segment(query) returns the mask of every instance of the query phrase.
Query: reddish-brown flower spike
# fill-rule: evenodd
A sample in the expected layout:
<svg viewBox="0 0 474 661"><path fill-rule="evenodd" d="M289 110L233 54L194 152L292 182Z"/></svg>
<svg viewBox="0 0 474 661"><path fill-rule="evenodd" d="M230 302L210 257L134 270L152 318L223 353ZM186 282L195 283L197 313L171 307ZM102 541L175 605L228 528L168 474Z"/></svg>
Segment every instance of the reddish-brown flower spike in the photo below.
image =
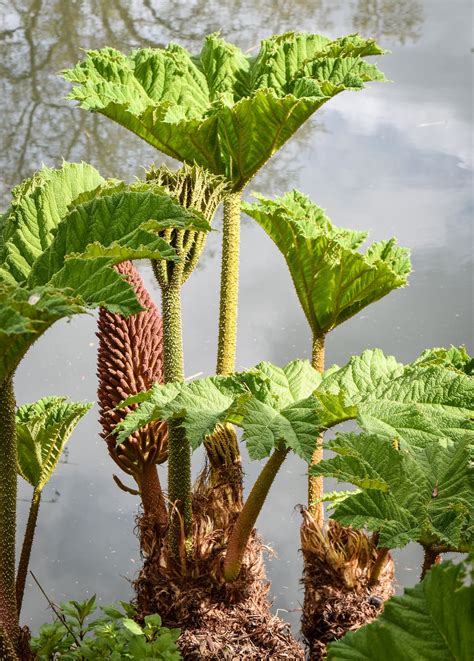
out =
<svg viewBox="0 0 474 661"><path fill-rule="evenodd" d="M102 436L107 442L109 453L116 463L127 473L133 476L140 486L144 470L148 466L164 462L167 457L167 435L165 423L154 422L135 433L121 445L116 446L116 436L112 433L116 425L133 407L116 410L116 406L124 399L141 391L149 389L155 381L163 382L163 363L162 322L160 314L144 285L142 278L131 262L125 262L115 267L118 272L126 276L135 289L139 303L147 310L126 319L101 308L99 313L98 330L99 345L97 367L98 383L98 397L102 430Z"/></svg>

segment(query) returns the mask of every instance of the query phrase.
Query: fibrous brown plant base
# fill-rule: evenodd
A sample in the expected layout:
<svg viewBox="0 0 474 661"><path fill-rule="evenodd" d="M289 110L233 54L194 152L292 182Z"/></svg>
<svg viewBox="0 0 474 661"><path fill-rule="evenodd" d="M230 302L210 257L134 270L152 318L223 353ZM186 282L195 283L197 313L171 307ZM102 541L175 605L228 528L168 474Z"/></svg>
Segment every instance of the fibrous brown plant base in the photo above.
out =
<svg viewBox="0 0 474 661"><path fill-rule="evenodd" d="M343 526L332 520L321 530L308 511L303 509L303 522L301 530L302 549L304 561L303 583L305 592L302 621L302 633L308 649L310 660L317 661L326 658L326 645L331 641L339 638L349 631L368 623L381 613L385 601L393 595L394 564L389 554L382 567L378 580L373 586L369 584L370 573L377 557L377 549L374 543L365 533Z"/></svg>
<svg viewBox="0 0 474 661"><path fill-rule="evenodd" d="M225 583L222 576L222 566L228 538L238 512L237 507L229 506L233 499L228 500L228 484L209 486L208 475L202 475L199 479L193 495L193 538L194 546L192 557L187 559L185 577L169 557L165 538L155 544L153 553L148 557L135 584L137 605L141 617L158 611L166 625L183 629L178 643L184 659L229 660L301 660L305 657L302 647L293 638L288 625L270 613L268 594L269 585L266 580L263 559L263 550L268 550L254 532L249 542L239 579L232 583Z"/></svg>

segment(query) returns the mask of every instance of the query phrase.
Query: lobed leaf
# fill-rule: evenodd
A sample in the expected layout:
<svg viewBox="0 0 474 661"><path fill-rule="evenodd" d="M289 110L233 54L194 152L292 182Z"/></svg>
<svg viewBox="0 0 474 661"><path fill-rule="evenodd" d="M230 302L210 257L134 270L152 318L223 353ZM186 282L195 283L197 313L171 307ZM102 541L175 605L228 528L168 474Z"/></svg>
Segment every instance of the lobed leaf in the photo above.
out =
<svg viewBox="0 0 474 661"><path fill-rule="evenodd" d="M18 408L16 415L17 447L18 451L18 473L37 490L42 490L53 474L65 446L78 422L94 404L82 402L68 402L65 397L47 397L30 404L26 404Z"/></svg>
<svg viewBox="0 0 474 661"><path fill-rule="evenodd" d="M24 181L12 191L12 200L9 208L3 217L0 247L0 281L21 283L27 280L34 262L50 246L58 226L68 211L68 206L83 192L95 189L105 181L93 167L85 163L64 163L60 169L44 167L30 178Z"/></svg>
<svg viewBox="0 0 474 661"><path fill-rule="evenodd" d="M69 96L86 109L100 112L120 124L168 155L181 161L204 166L215 174L222 174L232 181L234 190L241 190L258 170L318 108L335 95L347 89L360 90L368 80L385 80L376 66L365 63L364 57L384 53L372 40L366 40L356 35L333 40L320 35L297 32L290 32L263 40L257 57L245 54L213 33L206 38L199 55L192 55L181 46L170 44L165 48L147 48L135 50L128 56L110 48L87 52L85 60L63 74L74 86Z"/></svg>
<svg viewBox="0 0 474 661"><path fill-rule="evenodd" d="M408 445L402 449L388 437L365 434L339 434L334 440L327 443L326 447L336 453L336 457L324 460L310 469L310 474L331 476L343 482L349 482L358 487L358 491L335 504L332 517L344 524L356 527L365 527L380 534L380 545L389 548L403 546L412 540L427 545L446 545L454 549L464 550L474 544L472 515L474 510L472 461L474 445L468 435L451 436L449 445L435 440L421 448Z"/></svg>
<svg viewBox="0 0 474 661"><path fill-rule="evenodd" d="M313 333L317 335L325 334L370 304L380 299L395 289L406 285L411 266L407 249L397 247L394 239L372 244L364 255L357 250L368 234L335 227L323 211L297 190L271 201L257 194L258 204L242 203L243 211L256 220L268 234L285 257L297 294Z"/></svg>

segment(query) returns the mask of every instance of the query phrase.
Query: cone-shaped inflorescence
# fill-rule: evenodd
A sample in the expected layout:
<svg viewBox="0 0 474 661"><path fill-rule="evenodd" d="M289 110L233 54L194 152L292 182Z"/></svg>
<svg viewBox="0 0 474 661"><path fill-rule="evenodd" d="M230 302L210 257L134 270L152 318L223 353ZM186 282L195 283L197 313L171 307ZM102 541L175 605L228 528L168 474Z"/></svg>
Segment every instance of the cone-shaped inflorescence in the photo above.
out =
<svg viewBox="0 0 474 661"><path fill-rule="evenodd" d="M163 333L161 315L146 289L141 276L131 262L127 261L115 267L118 272L125 275L134 288L138 299L145 311L127 318L100 309L97 334L99 341L97 368L99 382L98 395L102 436L107 443L109 454L119 467L137 483L145 514L161 527L166 526L167 518L166 507L157 472L156 465L167 460L167 429L165 423L158 421L152 422L133 434L121 444L116 445L115 427L133 407L117 409L118 404L126 398L150 387L155 382L163 382ZM114 476L116 483L123 489L133 491L124 485L118 477Z"/></svg>

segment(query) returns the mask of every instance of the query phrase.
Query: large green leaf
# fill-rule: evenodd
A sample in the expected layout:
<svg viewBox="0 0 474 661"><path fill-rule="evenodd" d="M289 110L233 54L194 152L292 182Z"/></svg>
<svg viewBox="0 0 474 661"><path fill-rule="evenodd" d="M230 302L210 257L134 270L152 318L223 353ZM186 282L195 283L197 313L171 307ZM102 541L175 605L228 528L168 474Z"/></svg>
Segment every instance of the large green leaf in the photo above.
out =
<svg viewBox="0 0 474 661"><path fill-rule="evenodd" d="M21 406L17 411L16 416L17 443L18 453L18 473L37 490L42 490L52 476L65 446L77 424L92 406L92 403L78 402L68 402L65 397L46 397L34 403Z"/></svg>
<svg viewBox="0 0 474 661"><path fill-rule="evenodd" d="M438 440L455 433L466 433L471 439L474 435L474 425L471 419L474 406L474 384L472 378L446 367L405 367L392 357L387 357L379 350L370 350L354 358L343 368L332 367L322 375L311 367L309 361L294 361L282 368L263 362L250 370L227 377L212 377L181 384L156 385L146 393L141 393L126 402L140 404L137 410L129 414L120 426L119 443L146 424L158 419L181 418L192 446L197 447L219 422L231 422L243 428L243 437L252 458L264 458L281 444L308 460L314 450L317 437L320 431L355 418L365 430L398 439L401 444L417 443L421 446L432 439Z"/></svg>
<svg viewBox="0 0 474 661"><path fill-rule="evenodd" d="M473 577L470 562L457 564L447 561L432 567L422 582L413 588L406 589L403 595L393 597L385 603L384 611L375 621L356 631L347 633L341 640L328 644L328 661L370 661L386 659L393 661L471 661L474 657L474 629L472 625L472 608L474 597ZM472 575L466 575L466 568Z"/></svg>
<svg viewBox="0 0 474 661"><path fill-rule="evenodd" d="M29 276L33 263L50 245L57 227L68 211L68 207L81 192L94 190L105 181L93 167L85 163L65 163L58 170L45 167L13 189L11 205L3 217L0 247L0 280L11 282L24 282Z"/></svg>
<svg viewBox="0 0 474 661"><path fill-rule="evenodd" d="M64 317L68 317L85 311L82 301L78 298L74 298L69 290L60 290L47 287L28 289L14 285L0 284L0 384L8 376L14 372L19 363L30 347L54 322Z"/></svg>
<svg viewBox="0 0 474 661"><path fill-rule="evenodd" d="M133 132L161 151L181 161L204 166L215 174L222 174L232 181L234 190L241 190L258 170L318 108L335 95L346 89L360 90L368 80L385 80L378 68L366 62L362 57L384 53L373 40L365 40L356 35L334 40L315 34L292 32L263 40L257 57L247 55L215 34L207 36L199 56L193 56L180 46L171 43L164 49L138 49L127 56L111 48L88 52L85 60L63 74L74 86L69 96L86 109L100 112Z"/></svg>
<svg viewBox="0 0 474 661"><path fill-rule="evenodd" d="M129 259L139 259L143 258L176 260L177 256L173 248L158 233L166 228L191 229L206 231L211 228L202 216L184 209L167 195L151 184L140 184L121 191L99 195L91 200L76 206L67 214L58 228L53 242L36 261L32 269L29 280L32 285L44 284L56 277L67 264L68 259L80 257L84 260L100 260L104 257L109 258L111 265ZM67 286L67 278L63 277L63 286ZM80 261L75 264L75 272L78 267Z"/></svg>
<svg viewBox="0 0 474 661"><path fill-rule="evenodd" d="M286 259L300 302L314 334L323 335L373 302L380 299L396 288L404 286L411 268L408 250L396 246L393 239L372 244L364 254L357 250L366 237L366 233L338 228L333 225L322 209L312 203L310 199L296 190L272 201L258 194L256 204L243 203L243 210L258 222L273 240Z"/></svg>
<svg viewBox="0 0 474 661"><path fill-rule="evenodd" d="M307 361L296 360L281 368L265 362L258 364L249 375L242 374L241 379L252 395L237 400L229 413L228 420L240 426L243 430L243 439L246 443L249 454L252 459L261 459L270 455L273 449L281 445L292 450L307 461L311 459L321 426L316 411L316 401L313 394L321 380L321 374Z"/></svg>
<svg viewBox="0 0 474 661"><path fill-rule="evenodd" d="M338 481L351 483L358 487L358 491L335 503L332 517L344 524L360 528L364 527L380 533L380 545L389 548L401 547L414 540L426 545L446 545L452 549L465 550L473 545L474 477L471 463L473 456L474 444L467 434L452 434L445 445L438 441L432 441L423 447L406 445L402 449L388 437L371 435L346 433L341 434L325 445L338 456L324 460L310 469L310 474L335 477Z"/></svg>
<svg viewBox="0 0 474 661"><path fill-rule="evenodd" d="M139 407L127 415L124 420L116 425L115 430L118 434L117 442L121 443L131 434L152 421L178 419L186 430L188 440L194 450L203 442L206 435L211 434L215 429L217 424L225 421L230 407L236 398L245 393L245 388L236 377L215 376L184 383L171 383L163 385L157 383L148 391L129 398L123 402L124 406L139 403Z"/></svg>
<svg viewBox="0 0 474 661"><path fill-rule="evenodd" d="M129 414L117 427L119 443L135 431L153 420L181 419L192 447L196 447L203 442L205 436L212 433L218 423L231 422L240 426L251 458L255 459L269 456L274 448L282 444L308 460L314 448L319 429L318 418L315 412L316 404L312 393L321 379L320 373L313 369L308 361L293 361L281 369L269 363L261 363L251 370L228 377L216 376L181 384L155 385L151 390L126 400L125 404L140 403L139 409Z"/></svg>
<svg viewBox="0 0 474 661"><path fill-rule="evenodd" d="M125 316L136 313L142 309L129 282L113 269L113 265L127 259L150 257L156 259L177 259L175 251L159 234L166 228L175 227L206 231L210 226L200 214L184 210L157 186L143 183L128 187L120 182L105 182L91 166L65 163L57 170L45 168L13 190L13 203L1 219L0 308L0 382L12 373L33 342L56 321L64 317L83 312L88 308L103 307Z"/></svg>
<svg viewBox="0 0 474 661"><path fill-rule="evenodd" d="M448 366L419 363L404 366L391 357L387 357L379 350L367 350L360 355L353 357L345 367L326 373L315 395L319 401L319 414L326 427L331 427L338 422L325 412L332 401L343 402L348 411L355 406L357 410L357 420L366 431L387 436L403 444L424 446L427 442L460 433L468 434L470 438L474 437L472 414L474 407L474 382L473 378Z"/></svg>

